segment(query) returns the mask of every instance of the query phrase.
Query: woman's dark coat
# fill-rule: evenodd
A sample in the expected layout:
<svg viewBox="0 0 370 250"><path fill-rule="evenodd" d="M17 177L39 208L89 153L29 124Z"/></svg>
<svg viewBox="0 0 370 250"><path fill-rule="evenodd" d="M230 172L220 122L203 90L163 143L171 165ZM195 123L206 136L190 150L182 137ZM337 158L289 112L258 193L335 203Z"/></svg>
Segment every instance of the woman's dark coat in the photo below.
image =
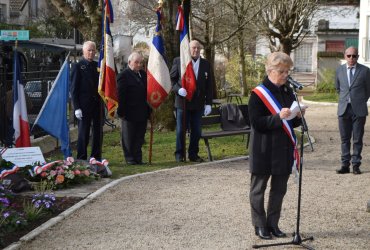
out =
<svg viewBox="0 0 370 250"><path fill-rule="evenodd" d="M293 155L293 150L294 148L291 140L283 129L282 123L279 114L273 115L271 113L259 97L252 91L249 101L248 110L249 108L249 116L252 128L249 148L250 154L250 171L252 174L269 175L287 175L291 173L294 160ZM285 107L289 108L295 99L291 88L285 85L278 87L275 85L266 77L263 82L263 84L276 98L283 108ZM301 119L297 117L291 120L293 127L299 126L301 122Z"/></svg>

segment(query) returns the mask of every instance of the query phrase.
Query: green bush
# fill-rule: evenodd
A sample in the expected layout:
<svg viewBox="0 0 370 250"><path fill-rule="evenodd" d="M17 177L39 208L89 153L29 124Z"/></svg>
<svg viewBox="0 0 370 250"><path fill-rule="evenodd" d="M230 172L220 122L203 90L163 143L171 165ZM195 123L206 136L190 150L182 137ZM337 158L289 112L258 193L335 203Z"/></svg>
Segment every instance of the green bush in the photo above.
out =
<svg viewBox="0 0 370 250"><path fill-rule="evenodd" d="M316 89L316 93L336 93L335 84L334 85L335 74L335 70L331 69L325 69L323 72L323 77L321 81L321 82L318 83Z"/></svg>
<svg viewBox="0 0 370 250"><path fill-rule="evenodd" d="M246 95L248 92L262 81L265 74L265 65L264 67L265 57L255 57L255 58L250 55L246 55L245 59L246 69L246 84L244 87ZM239 56L236 54L231 57L231 58L227 64L226 71L226 81L230 84L230 88L231 92L240 92L240 69Z"/></svg>

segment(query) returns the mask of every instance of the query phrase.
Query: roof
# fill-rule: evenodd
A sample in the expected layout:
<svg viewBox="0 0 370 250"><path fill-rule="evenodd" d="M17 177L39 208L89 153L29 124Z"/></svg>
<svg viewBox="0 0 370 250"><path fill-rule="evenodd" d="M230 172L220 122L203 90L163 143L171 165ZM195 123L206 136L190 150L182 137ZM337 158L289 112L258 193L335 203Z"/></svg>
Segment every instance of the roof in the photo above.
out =
<svg viewBox="0 0 370 250"><path fill-rule="evenodd" d="M25 5L28 1L29 0L11 0L9 5L10 11L21 11L23 9Z"/></svg>

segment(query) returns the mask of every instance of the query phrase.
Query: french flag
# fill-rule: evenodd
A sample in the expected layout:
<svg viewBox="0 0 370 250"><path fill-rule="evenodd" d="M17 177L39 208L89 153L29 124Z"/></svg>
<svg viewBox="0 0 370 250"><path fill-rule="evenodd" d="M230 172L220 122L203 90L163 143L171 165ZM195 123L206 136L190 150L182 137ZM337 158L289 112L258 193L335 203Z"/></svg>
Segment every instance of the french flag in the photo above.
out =
<svg viewBox="0 0 370 250"><path fill-rule="evenodd" d="M13 81L13 127L15 131L14 133L15 143L16 147L31 147L30 138L30 131L27 113L26 101L25 98L24 87L22 83L21 74L21 64L19 56L17 50L14 50Z"/></svg>
<svg viewBox="0 0 370 250"><path fill-rule="evenodd" d="M158 20L157 22L156 33L154 37L151 45L149 57L148 61L147 80L147 100L150 106L155 109L159 107L162 102L164 101L171 89L171 81L170 77L169 70L166 63L164 46L163 39L161 35L161 7L156 10Z"/></svg>
<svg viewBox="0 0 370 250"><path fill-rule="evenodd" d="M107 107L109 117L113 119L115 112L118 107L118 99L116 85L116 76L114 60L113 51L113 42L111 33L110 28L110 23L113 23L113 11L111 3L109 0L105 0L104 5L103 11L102 30L102 39L100 56L99 61L99 70L100 70L98 91L101 97L105 103Z"/></svg>
<svg viewBox="0 0 370 250"><path fill-rule="evenodd" d="M187 93L186 98L190 102L196 89L196 80L192 64L192 60L190 52L188 33L186 24L184 18L184 13L181 4L178 8L177 19L176 30L181 31L180 36L180 53L181 73L182 87L186 89Z"/></svg>

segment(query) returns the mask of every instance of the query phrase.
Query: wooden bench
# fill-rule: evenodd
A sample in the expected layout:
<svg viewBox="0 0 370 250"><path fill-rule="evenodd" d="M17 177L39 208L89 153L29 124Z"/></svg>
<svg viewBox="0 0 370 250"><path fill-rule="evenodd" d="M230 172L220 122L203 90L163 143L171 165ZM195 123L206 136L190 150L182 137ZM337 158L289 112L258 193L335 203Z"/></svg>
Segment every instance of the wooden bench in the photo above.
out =
<svg viewBox="0 0 370 250"><path fill-rule="evenodd" d="M222 130L221 125L221 119L220 108L212 108L211 114L207 116L203 116L201 121L202 125L202 127L216 124L220 125L220 129L215 131L202 131L201 137L204 141L207 148L209 161L213 160L209 143L209 139L220 137L239 135L245 135L246 133L247 137L246 148L248 148L250 133L251 130L249 125L248 112L248 105L244 104L245 105L238 105L238 106L242 112L244 117L247 119L248 128L240 130L227 130L229 131Z"/></svg>

